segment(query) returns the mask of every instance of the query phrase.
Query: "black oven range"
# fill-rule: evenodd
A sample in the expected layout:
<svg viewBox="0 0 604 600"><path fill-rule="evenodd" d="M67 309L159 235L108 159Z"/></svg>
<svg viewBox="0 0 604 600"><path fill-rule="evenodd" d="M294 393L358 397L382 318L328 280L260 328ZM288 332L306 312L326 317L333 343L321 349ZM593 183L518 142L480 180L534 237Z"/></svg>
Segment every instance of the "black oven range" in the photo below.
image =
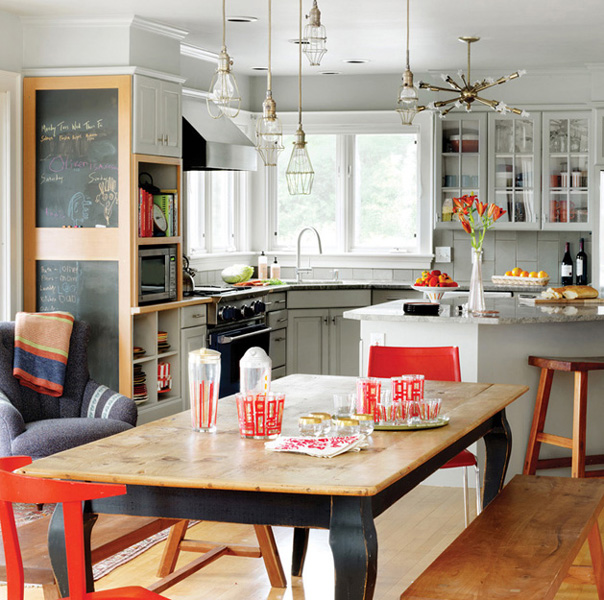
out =
<svg viewBox="0 0 604 600"><path fill-rule="evenodd" d="M213 302L208 305L208 347L221 352L221 365L220 398L239 391L239 362L248 349L255 346L263 348L269 354L270 334L271 328L266 325L266 290L257 287L241 288L215 288L211 287L199 288L195 287L196 291L208 290Z"/></svg>

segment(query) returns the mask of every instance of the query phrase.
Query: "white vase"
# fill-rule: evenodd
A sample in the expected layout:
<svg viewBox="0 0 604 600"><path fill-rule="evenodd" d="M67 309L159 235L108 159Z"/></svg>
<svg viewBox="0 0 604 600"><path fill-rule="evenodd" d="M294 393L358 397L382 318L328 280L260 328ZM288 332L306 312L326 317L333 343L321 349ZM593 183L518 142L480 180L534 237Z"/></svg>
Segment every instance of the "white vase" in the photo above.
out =
<svg viewBox="0 0 604 600"><path fill-rule="evenodd" d="M472 247L472 269L470 283L468 302L468 311L472 313L479 313L485 311L485 303L482 276L482 250L477 250Z"/></svg>

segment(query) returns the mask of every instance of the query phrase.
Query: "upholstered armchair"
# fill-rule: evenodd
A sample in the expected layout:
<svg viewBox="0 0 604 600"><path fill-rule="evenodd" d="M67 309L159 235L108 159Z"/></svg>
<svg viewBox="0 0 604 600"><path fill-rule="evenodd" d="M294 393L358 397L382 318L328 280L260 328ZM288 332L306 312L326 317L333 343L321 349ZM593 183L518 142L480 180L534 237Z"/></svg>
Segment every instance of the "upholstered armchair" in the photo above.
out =
<svg viewBox="0 0 604 600"><path fill-rule="evenodd" d="M121 432L136 425L137 411L134 401L90 379L87 358L87 348L90 332L89 324L76 320L71 334L68 360L66 368L63 395L57 398L42 394L20 384L13 374L14 336L15 322L0 322L0 456L27 455L35 459Z"/></svg>

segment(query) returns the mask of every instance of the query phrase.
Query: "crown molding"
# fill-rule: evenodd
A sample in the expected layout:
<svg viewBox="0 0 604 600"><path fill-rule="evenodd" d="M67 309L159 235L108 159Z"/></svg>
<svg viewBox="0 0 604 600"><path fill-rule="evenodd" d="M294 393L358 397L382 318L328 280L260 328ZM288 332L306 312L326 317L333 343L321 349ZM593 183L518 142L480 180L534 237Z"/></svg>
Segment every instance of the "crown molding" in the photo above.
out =
<svg viewBox="0 0 604 600"><path fill-rule="evenodd" d="M182 88L182 97L188 97L200 100L205 100L211 97L211 95L209 92L196 89L192 88Z"/></svg>
<svg viewBox="0 0 604 600"><path fill-rule="evenodd" d="M218 63L219 56L217 53L213 52L191 45L192 44L181 43L180 50L181 55L185 56L206 62Z"/></svg>
<svg viewBox="0 0 604 600"><path fill-rule="evenodd" d="M97 28L102 27L107 28L130 27L164 36L181 41L190 33L188 31L161 23L142 18L136 15L126 17L121 16L85 17L74 16L54 17L28 17L22 16L20 19L24 26L43 27Z"/></svg>
<svg viewBox="0 0 604 600"><path fill-rule="evenodd" d="M179 75L172 74L136 66L103 66L101 67L71 67L49 68L38 68L24 69L22 73L24 77L50 77L73 76L90 76L119 75L142 75L179 84L183 84L187 79Z"/></svg>

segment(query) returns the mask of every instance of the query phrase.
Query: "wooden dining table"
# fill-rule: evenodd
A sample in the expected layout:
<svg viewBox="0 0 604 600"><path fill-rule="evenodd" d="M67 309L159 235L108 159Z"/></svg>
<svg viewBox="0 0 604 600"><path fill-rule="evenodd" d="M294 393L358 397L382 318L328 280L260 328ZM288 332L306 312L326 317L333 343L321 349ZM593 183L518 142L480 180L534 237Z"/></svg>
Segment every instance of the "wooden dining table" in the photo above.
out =
<svg viewBox="0 0 604 600"><path fill-rule="evenodd" d="M335 600L372 599L377 575L378 545L374 519L470 444L483 437L486 448L483 497L486 506L502 488L511 449L511 436L504 409L529 389L523 385L426 381L425 396L442 398L442 414L450 417L446 427L406 431L374 431L365 449L328 458L265 450L264 440L244 439L239 434L234 395L220 399L216 434L193 432L189 411L142 425L128 431L35 461L21 471L32 476L126 484L127 495L86 503L85 512L123 514L294 527L298 533L314 527L328 529L335 570ZM272 389L286 394L282 435L298 435L298 417L312 411L331 412L333 394L354 392L357 381L352 377L295 374L273 382ZM49 535L50 553L62 592L67 592L62 547L62 520L57 510ZM293 569L301 574L304 554L298 550ZM93 586L90 569L89 586Z"/></svg>

